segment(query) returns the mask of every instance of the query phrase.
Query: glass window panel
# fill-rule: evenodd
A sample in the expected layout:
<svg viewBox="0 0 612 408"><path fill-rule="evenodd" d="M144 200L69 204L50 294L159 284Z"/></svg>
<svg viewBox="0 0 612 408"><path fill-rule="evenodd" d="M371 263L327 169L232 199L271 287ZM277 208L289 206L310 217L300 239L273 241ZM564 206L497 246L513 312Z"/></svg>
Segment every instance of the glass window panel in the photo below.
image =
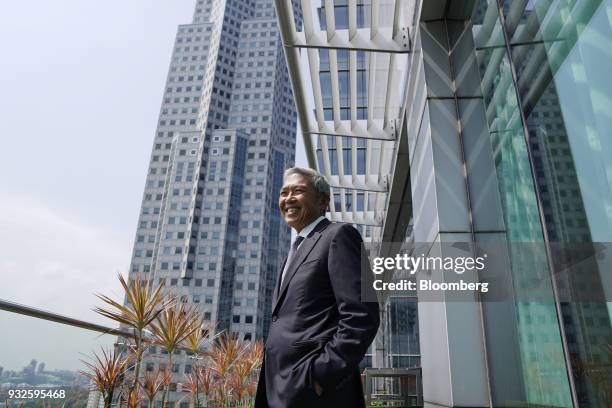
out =
<svg viewBox="0 0 612 408"><path fill-rule="evenodd" d="M366 27L366 13L365 6L361 5L358 5L357 8L357 16L356 14L357 20L357 27L360 28Z"/></svg>
<svg viewBox="0 0 612 408"><path fill-rule="evenodd" d="M323 109L324 119L326 121L332 121L333 119L333 109L331 108L325 108Z"/></svg>
<svg viewBox="0 0 612 408"><path fill-rule="evenodd" d="M316 154L317 158L318 168L319 172L324 173L325 170L323 158L323 154L321 149L317 149Z"/></svg>
<svg viewBox="0 0 612 408"><path fill-rule="evenodd" d="M356 52L357 56L357 69L366 69L366 52L364 51L358 51Z"/></svg>
<svg viewBox="0 0 612 408"><path fill-rule="evenodd" d="M338 162L337 153L336 155L337 150L334 148L329 148L329 149L330 171L332 175L338 175Z"/></svg>
<svg viewBox="0 0 612 408"><path fill-rule="evenodd" d="M335 28L336 30L343 29L347 29L348 27L348 7L344 6L337 6L334 8L335 20Z"/></svg>
<svg viewBox="0 0 612 408"><path fill-rule="evenodd" d="M327 25L326 22L325 8L323 7L319 8L318 7L317 13L318 11L319 22L321 30L326 30Z"/></svg>
<svg viewBox="0 0 612 408"><path fill-rule="evenodd" d="M357 108L357 119L360 120L366 120L367 118L368 113L367 112L367 108Z"/></svg>
<svg viewBox="0 0 612 408"><path fill-rule="evenodd" d="M346 211L352 211L353 207L353 194L351 190L345 190L345 201Z"/></svg>
<svg viewBox="0 0 612 408"><path fill-rule="evenodd" d="M333 199L334 205L334 211L339 212L341 211L341 197L339 192L334 192L333 195L334 201Z"/></svg>
<svg viewBox="0 0 612 408"><path fill-rule="evenodd" d="M320 79L322 98L323 107L326 108L332 107L333 103L332 90L331 76L330 72L320 72Z"/></svg>
<svg viewBox="0 0 612 408"><path fill-rule="evenodd" d="M340 119L343 120L350 120L350 108L341 108L340 111L340 115L341 115Z"/></svg>
<svg viewBox="0 0 612 408"><path fill-rule="evenodd" d="M366 170L366 153L365 149L361 148L360 147L357 151L357 166L356 170L357 174L365 174Z"/></svg>
<svg viewBox="0 0 612 408"><path fill-rule="evenodd" d="M337 66L338 70L348 70L349 68L349 51L340 49L336 51L337 55Z"/></svg>
<svg viewBox="0 0 612 408"><path fill-rule="evenodd" d="M319 49L320 70L321 71L328 71L330 70L329 61L329 51L326 49Z"/></svg>
<svg viewBox="0 0 612 408"><path fill-rule="evenodd" d="M389 349L391 354L408 354L416 356L420 355L419 337L417 304L414 300L403 298L391 298L387 306L389 323L389 332L388 336L390 345Z"/></svg>
<svg viewBox="0 0 612 408"><path fill-rule="evenodd" d="M352 139L349 137L342 137L342 147L344 148L348 148L352 146Z"/></svg>
<svg viewBox="0 0 612 408"><path fill-rule="evenodd" d="M346 148L342 150L343 154L343 163L344 175L348 175L352 174L352 153L351 155L352 150L347 148Z"/></svg>
<svg viewBox="0 0 612 408"><path fill-rule="evenodd" d="M357 78L356 82L357 88L357 95L356 99L358 105L363 106L367 105L368 101L367 100L367 75L366 71L357 71Z"/></svg>
<svg viewBox="0 0 612 408"><path fill-rule="evenodd" d="M358 192L356 196L356 210L359 211L364 211L364 193L362 192Z"/></svg>
<svg viewBox="0 0 612 408"><path fill-rule="evenodd" d="M344 107L350 106L350 92L349 71L339 71L338 74L339 93L340 101L340 105ZM330 83L330 94L331 92L331 81Z"/></svg>

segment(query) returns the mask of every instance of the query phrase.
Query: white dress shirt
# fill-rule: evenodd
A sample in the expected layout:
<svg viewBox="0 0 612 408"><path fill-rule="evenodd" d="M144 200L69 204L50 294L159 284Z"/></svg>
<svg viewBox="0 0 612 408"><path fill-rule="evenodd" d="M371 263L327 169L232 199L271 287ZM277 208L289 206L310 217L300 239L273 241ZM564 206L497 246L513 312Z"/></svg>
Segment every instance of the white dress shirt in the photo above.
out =
<svg viewBox="0 0 612 408"><path fill-rule="evenodd" d="M311 233L321 220L323 220L325 217L321 215L310 224L302 229L298 234L298 236L303 236L301 237L307 238L310 233Z"/></svg>

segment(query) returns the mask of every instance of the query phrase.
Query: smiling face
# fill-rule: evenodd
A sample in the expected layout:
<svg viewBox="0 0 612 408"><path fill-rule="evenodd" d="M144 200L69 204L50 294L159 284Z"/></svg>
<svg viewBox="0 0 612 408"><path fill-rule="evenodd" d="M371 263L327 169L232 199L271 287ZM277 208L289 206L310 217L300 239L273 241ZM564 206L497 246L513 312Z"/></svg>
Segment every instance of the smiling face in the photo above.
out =
<svg viewBox="0 0 612 408"><path fill-rule="evenodd" d="M283 186L280 193L279 202L279 206L282 216L286 223L299 232L311 223L318 217L324 213L328 205L329 201L324 195L316 191L307 178L296 172L285 177Z"/></svg>

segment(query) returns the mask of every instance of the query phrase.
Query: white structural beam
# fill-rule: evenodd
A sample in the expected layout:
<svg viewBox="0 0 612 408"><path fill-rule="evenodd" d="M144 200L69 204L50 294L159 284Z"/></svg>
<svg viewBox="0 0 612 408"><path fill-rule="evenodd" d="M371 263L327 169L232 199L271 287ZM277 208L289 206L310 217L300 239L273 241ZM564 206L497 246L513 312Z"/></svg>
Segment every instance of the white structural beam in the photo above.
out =
<svg viewBox="0 0 612 408"><path fill-rule="evenodd" d="M389 57L389 61L385 87L386 88L385 97L384 111L383 118L384 118L383 127L387 128L389 124L394 118L391 118L392 111L392 94L396 85L395 80L395 55L390 53Z"/></svg>
<svg viewBox="0 0 612 408"><path fill-rule="evenodd" d="M310 0L302 0L303 27L306 38L309 39L313 36L314 32L314 21L312 13L313 8ZM291 43L295 42L295 38L291 38Z"/></svg>
<svg viewBox="0 0 612 408"><path fill-rule="evenodd" d="M317 122L323 122L324 118L322 96L322 91L321 87L319 74L318 70L319 64L319 56L317 50L309 49L307 52L308 63L310 72L315 109L315 114ZM303 125L302 129L311 129L311 126L305 127Z"/></svg>
<svg viewBox="0 0 612 408"><path fill-rule="evenodd" d="M374 39L378 35L379 25L379 17L380 5L380 1L373 0L371 3L370 11L371 9L370 30L370 39Z"/></svg>
<svg viewBox="0 0 612 408"><path fill-rule="evenodd" d="M351 157L352 165L351 169L352 173L353 180L357 179L357 165L358 161L357 154L357 139L352 139L351 142Z"/></svg>
<svg viewBox="0 0 612 408"><path fill-rule="evenodd" d="M388 188L385 183L378 184L374 183L363 183L358 181L347 183L337 183L330 179L332 177L328 177L330 180L329 184L332 189L347 189L360 191L379 192L387 192Z"/></svg>
<svg viewBox="0 0 612 408"><path fill-rule="evenodd" d="M336 136L344 136L354 138L358 138L388 141L394 141L397 139L395 129L393 126L388 126L387 128L383 128L383 120L373 120L371 126L368 127L367 120L358 120L353 124L351 121L343 120L336 127L336 123L331 121L324 121L318 124L318 129L307 129L303 132L310 134L318 134Z"/></svg>
<svg viewBox="0 0 612 408"><path fill-rule="evenodd" d="M337 157L338 169L338 186L347 186L352 185L352 181L347 180L344 175L344 168L345 170L343 159L343 138L339 137L334 138L335 144L335 153Z"/></svg>
<svg viewBox="0 0 612 408"><path fill-rule="evenodd" d="M380 227L382 226L382 222L380 220L381 217L373 214L364 214L360 212L355 215L351 212L352 213L345 213L339 212L333 211L335 212L329 212L329 219L333 222L340 222L353 224L366 225Z"/></svg>
<svg viewBox="0 0 612 408"><path fill-rule="evenodd" d="M324 4L325 4L326 29L326 33L327 41L331 41L335 35L335 21L334 4L333 0L325 0Z"/></svg>
<svg viewBox="0 0 612 408"><path fill-rule="evenodd" d="M324 26L317 26L316 4L311 0L301 0L303 15L303 31L297 33L292 11L294 0L275 0L279 26L293 88L309 166L317 169L327 177L334 192L334 199L330 206L330 220L371 226L374 234L383 226L385 203L388 199L389 175L393 168L392 158L398 142L398 131L401 100L407 96L402 91L408 66L404 63L410 50L409 33L405 23L412 20L406 16L408 0L389 0L373 1L368 4L370 12L367 28L359 20L364 8L355 0L347 0L343 13L347 13L348 21L341 26L336 24L336 7L333 0L319 0ZM321 59L330 64L322 70L330 72L321 77ZM392 25L381 21L388 19L393 11ZM300 69L306 62L309 67Z"/></svg>
<svg viewBox="0 0 612 408"><path fill-rule="evenodd" d="M395 38L392 37L392 27L382 27L377 29L377 35L374 37L370 37L370 30L366 28L356 28L353 35L350 34L348 29L339 29L335 31L333 37L329 38L327 31L313 32L312 37L308 39L304 32L296 32L296 42L285 43L285 47L310 48L360 50L372 52L395 53L410 53L409 42L400 36Z"/></svg>
<svg viewBox="0 0 612 408"><path fill-rule="evenodd" d="M305 87L302 81L303 76L301 75L299 50L298 49L285 46L284 52L288 68L289 75L292 85L293 92L296 102L296 107L301 127L304 129L310 129L307 94ZM280 32L284 44L292 43L295 39L296 32L291 0L275 0ZM311 168L316 168L316 161L313 147L311 142L310 137L303 137L304 145L308 163Z"/></svg>
<svg viewBox="0 0 612 408"><path fill-rule="evenodd" d="M401 12L401 8L402 0L394 0L394 15L392 27L392 37L395 38L397 37L400 31Z"/></svg>
<svg viewBox="0 0 612 408"><path fill-rule="evenodd" d="M329 60L331 83L332 102L334 123L335 123L336 127L339 126L341 118L340 111L340 91L338 71L337 56L337 50L329 50Z"/></svg>
<svg viewBox="0 0 612 408"><path fill-rule="evenodd" d="M352 39L355 37L357 28L357 7L356 0L348 0L348 20L349 34L349 38Z"/></svg>
<svg viewBox="0 0 612 408"><path fill-rule="evenodd" d="M329 153L327 141L327 137L323 136L324 135L319 135L319 145L321 148L323 153L323 160L324 164L323 169L319 168L319 172L327 176L332 173L331 172L331 164L329 158Z"/></svg>
<svg viewBox="0 0 612 408"><path fill-rule="evenodd" d="M368 129L372 124L374 119L375 103L376 75L376 66L377 54L373 53L369 55L368 82L368 93L367 97L368 111L367 122L368 120Z"/></svg>

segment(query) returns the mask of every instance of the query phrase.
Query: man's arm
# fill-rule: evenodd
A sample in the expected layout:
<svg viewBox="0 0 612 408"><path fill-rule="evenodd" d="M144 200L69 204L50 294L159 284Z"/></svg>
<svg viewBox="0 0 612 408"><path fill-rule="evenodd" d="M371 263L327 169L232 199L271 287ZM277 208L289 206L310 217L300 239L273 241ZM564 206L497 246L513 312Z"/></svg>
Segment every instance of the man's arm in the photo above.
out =
<svg viewBox="0 0 612 408"><path fill-rule="evenodd" d="M337 331L318 356L311 362L311 374L312 386L319 395L321 390L334 389L344 379L354 371L365 354L377 332L379 324L379 310L378 303L367 303L361 302L361 250L362 240L358 231L350 225L342 225L337 231L329 249L328 265L329 275L336 300L337 308L340 316ZM373 290L371 286L365 290Z"/></svg>

